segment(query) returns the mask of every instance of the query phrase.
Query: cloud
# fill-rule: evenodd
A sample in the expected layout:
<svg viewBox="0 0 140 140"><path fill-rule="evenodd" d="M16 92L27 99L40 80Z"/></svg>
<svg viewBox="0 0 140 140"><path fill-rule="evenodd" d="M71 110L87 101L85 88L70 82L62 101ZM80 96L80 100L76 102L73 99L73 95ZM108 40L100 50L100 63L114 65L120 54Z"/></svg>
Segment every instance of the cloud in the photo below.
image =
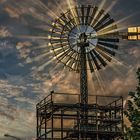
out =
<svg viewBox="0 0 140 140"><path fill-rule="evenodd" d="M0 2L1 4L6 2L8 0L0 0Z"/></svg>
<svg viewBox="0 0 140 140"><path fill-rule="evenodd" d="M140 51L139 47L133 47L132 49L131 47L129 54L132 55L137 59L139 59L140 57ZM138 44L138 46L139 46L139 45Z"/></svg>
<svg viewBox="0 0 140 140"><path fill-rule="evenodd" d="M35 134L36 121L35 114L36 116L35 110L35 106L37 102L35 98L33 97L33 93L30 93L32 92L27 90L35 88L35 84L25 83L28 82L24 79L18 76L17 77L13 76L8 76L8 79L2 80L0 80L0 127L0 137L1 137L6 133L12 134L16 136L18 136L24 139L25 139L25 136L30 132L30 136L34 136ZM34 92L34 96L36 97L36 95L39 90L39 88L37 92L37 90L32 91ZM30 97L27 97L27 93L26 92L29 92ZM25 106L26 104L26 108Z"/></svg>
<svg viewBox="0 0 140 140"><path fill-rule="evenodd" d="M20 49L24 47L28 47L32 45L32 43L28 41L24 41L26 42L18 42L16 46L17 49Z"/></svg>
<svg viewBox="0 0 140 140"><path fill-rule="evenodd" d="M31 135L34 135L33 130L35 130L35 113L33 111L29 111L25 109L20 108L17 106L11 104L9 99L2 97L0 99L0 130L0 137L1 137L6 133L12 134L16 136L23 137L25 138L25 135L30 132ZM6 123L3 123L4 122Z"/></svg>
<svg viewBox="0 0 140 140"><path fill-rule="evenodd" d="M11 35L11 34L6 27L2 26L0 26L0 37L2 38L6 37L10 37Z"/></svg>
<svg viewBox="0 0 140 140"><path fill-rule="evenodd" d="M136 79L136 77L133 70L132 69L129 71L128 72L126 75L126 78L115 78L112 82L110 88L110 89L112 92L112 94L115 90L115 93L113 94L118 95L123 95L125 97L126 96L127 97L129 91L134 89L135 85L137 84Z"/></svg>
<svg viewBox="0 0 140 140"><path fill-rule="evenodd" d="M19 18L20 16L16 10L14 8L10 7L6 7L5 10L9 15L11 18Z"/></svg>
<svg viewBox="0 0 140 140"><path fill-rule="evenodd" d="M0 80L0 95L3 95L7 97L8 98L15 96L20 96L20 95L26 88L27 87L13 85L9 84L9 82L5 80Z"/></svg>
<svg viewBox="0 0 140 140"><path fill-rule="evenodd" d="M22 101L25 105L27 103L34 106L36 105L36 102L33 100L29 98L23 97L17 97L13 99L16 99L14 100L19 102L22 103Z"/></svg>

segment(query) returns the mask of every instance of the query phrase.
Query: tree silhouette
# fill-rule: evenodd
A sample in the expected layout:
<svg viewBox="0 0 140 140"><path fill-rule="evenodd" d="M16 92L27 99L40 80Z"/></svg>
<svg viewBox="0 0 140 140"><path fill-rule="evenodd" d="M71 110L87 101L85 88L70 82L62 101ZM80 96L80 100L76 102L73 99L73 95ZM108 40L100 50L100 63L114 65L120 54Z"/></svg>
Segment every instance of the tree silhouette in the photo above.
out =
<svg viewBox="0 0 140 140"><path fill-rule="evenodd" d="M126 111L124 113L126 117L127 117L131 124L131 127L129 127L125 126L125 140L140 140L140 68L138 68L137 72L138 86L136 87L136 91L132 92L129 92L129 95L130 99L128 101L128 107Z"/></svg>

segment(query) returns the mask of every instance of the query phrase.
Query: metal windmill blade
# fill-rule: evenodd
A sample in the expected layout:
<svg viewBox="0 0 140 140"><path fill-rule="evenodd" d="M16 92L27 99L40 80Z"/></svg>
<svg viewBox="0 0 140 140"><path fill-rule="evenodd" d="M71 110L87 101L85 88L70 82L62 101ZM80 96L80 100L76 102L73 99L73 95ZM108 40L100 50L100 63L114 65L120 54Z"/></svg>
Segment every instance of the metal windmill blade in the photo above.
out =
<svg viewBox="0 0 140 140"><path fill-rule="evenodd" d="M61 62L72 70L79 72L80 68L80 53L81 55L80 47L78 47L79 38L82 33L85 33L87 37L87 41L89 44L85 51L86 55L87 69L91 70L91 72L94 72L94 70L100 70L101 68L106 66L108 62L111 62L112 56L115 56L118 46L119 38L115 36L118 35L117 29L117 25L114 24L114 20L111 18L109 14L104 12L104 10L99 10L99 8L98 7L89 5L87 6L82 5L82 6L72 8L65 13L61 14L61 16L53 22L52 26L52 30L49 40L50 38L50 46L51 46L55 56L59 62Z"/></svg>

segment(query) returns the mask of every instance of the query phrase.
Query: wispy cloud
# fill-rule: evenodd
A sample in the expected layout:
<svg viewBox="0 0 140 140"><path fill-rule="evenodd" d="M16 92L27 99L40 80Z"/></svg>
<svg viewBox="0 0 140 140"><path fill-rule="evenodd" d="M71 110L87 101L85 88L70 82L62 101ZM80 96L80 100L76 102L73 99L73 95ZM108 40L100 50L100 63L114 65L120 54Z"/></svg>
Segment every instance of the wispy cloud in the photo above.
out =
<svg viewBox="0 0 140 140"><path fill-rule="evenodd" d="M6 37L10 37L11 35L11 34L6 27L2 26L0 26L0 37L2 38Z"/></svg>

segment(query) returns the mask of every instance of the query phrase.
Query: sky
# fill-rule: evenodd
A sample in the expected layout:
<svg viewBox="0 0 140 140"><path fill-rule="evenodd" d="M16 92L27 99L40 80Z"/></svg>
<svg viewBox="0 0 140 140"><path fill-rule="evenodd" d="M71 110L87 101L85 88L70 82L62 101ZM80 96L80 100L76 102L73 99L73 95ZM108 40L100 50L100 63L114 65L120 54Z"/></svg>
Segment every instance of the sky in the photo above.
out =
<svg viewBox="0 0 140 140"><path fill-rule="evenodd" d="M96 5L108 11L111 16L118 24L118 28L122 28L121 32L126 32L128 27L140 25L140 0L74 0L76 1L68 0L23 0L0 0L0 140L11 140L8 138L4 137L4 134L10 134L18 137L24 140L33 140L36 136L36 104L50 93L51 89L57 92L74 93L79 93L79 76L77 73L70 71L61 64L58 64L50 50L48 43L48 38L50 26L49 26L52 21L63 12L67 11L70 5L77 5L86 4ZM113 63L110 63L107 67L102 69L99 73L101 78L98 80L95 74L89 74L88 78L89 88L89 93L99 95L114 95L123 96L126 101L127 99L128 92L135 89L137 83L135 71L140 65L140 41L134 41L120 40L119 46L119 50L115 57L118 60Z"/></svg>

